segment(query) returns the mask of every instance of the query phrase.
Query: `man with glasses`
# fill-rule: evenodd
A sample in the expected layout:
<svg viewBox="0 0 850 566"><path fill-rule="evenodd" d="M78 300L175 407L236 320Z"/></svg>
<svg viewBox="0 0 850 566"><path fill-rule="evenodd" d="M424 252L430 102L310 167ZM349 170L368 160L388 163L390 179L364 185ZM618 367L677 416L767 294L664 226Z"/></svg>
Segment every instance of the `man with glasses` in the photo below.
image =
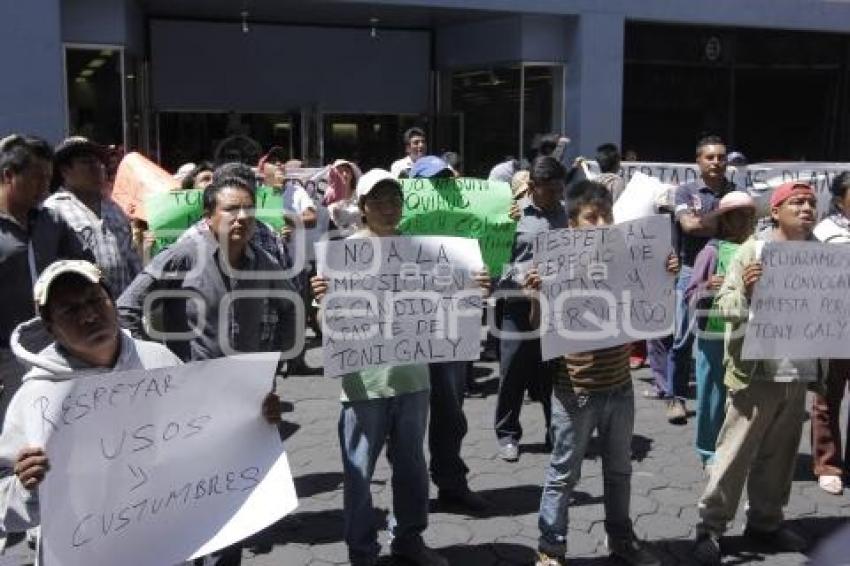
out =
<svg viewBox="0 0 850 566"><path fill-rule="evenodd" d="M103 188L106 180L105 153L101 147L82 137L70 137L56 147L54 163L55 168L54 185L59 189L45 201L44 206L57 214L71 226L82 243L92 251L113 296L120 295L142 268L140 257L132 245L132 234L129 220L120 208L112 200L103 197Z"/></svg>

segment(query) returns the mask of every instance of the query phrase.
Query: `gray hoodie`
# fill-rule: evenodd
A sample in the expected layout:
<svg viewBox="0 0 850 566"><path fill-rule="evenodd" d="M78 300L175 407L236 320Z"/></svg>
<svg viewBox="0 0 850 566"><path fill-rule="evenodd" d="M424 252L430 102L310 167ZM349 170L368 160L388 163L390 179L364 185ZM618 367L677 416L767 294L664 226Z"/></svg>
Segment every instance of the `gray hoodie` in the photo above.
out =
<svg viewBox="0 0 850 566"><path fill-rule="evenodd" d="M27 491L12 472L18 452L25 447L45 447L47 439L41 431L41 427L28 427L25 400L30 386L35 383L48 381L60 386L82 374L116 372L141 369L152 369L177 365L183 363L170 350L159 344L134 339L126 332L122 330L119 356L113 369L94 368L74 357L54 342L50 342L40 318L35 318L16 327L10 338L10 345L17 358L30 368L19 390L12 399L5 417L3 432L0 438L0 512L0 529L6 532L21 532L40 524L37 490ZM48 473L61 473L60 469Z"/></svg>

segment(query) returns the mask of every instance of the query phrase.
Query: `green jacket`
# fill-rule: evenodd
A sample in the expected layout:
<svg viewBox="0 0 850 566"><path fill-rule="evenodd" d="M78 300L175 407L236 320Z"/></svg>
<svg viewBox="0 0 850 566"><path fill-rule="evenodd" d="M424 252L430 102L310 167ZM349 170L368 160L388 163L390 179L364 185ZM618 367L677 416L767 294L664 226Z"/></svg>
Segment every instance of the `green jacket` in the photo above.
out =
<svg viewBox="0 0 850 566"><path fill-rule="evenodd" d="M725 369L724 382L729 389L738 390L747 387L752 379L774 381L777 375L781 360L742 360L742 353L749 315L749 302L746 296L743 281L743 271L746 266L758 261L760 248L766 241L752 236L743 243L737 253L731 261L722 286L716 298L716 306L720 317L729 323L726 330L724 363ZM822 360L795 360L793 364L799 372L800 380L813 381L826 374L826 362ZM772 231L758 235L763 238L770 239Z"/></svg>

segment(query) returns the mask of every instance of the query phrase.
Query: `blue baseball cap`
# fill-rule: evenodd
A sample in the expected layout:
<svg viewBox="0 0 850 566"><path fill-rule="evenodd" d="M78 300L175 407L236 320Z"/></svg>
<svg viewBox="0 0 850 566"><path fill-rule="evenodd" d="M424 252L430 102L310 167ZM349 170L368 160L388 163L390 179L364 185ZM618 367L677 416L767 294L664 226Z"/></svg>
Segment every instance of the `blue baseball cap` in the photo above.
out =
<svg viewBox="0 0 850 566"><path fill-rule="evenodd" d="M446 161L435 155L427 155L421 157L415 161L411 169L410 174L410 178L430 178L435 177L443 173L448 172L453 176L454 172Z"/></svg>

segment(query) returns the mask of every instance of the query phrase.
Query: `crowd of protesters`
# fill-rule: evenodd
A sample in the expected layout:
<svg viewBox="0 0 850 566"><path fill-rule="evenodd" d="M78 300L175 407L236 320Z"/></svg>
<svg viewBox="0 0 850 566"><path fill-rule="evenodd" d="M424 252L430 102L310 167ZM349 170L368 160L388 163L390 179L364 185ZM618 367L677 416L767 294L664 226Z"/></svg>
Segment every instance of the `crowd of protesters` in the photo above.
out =
<svg viewBox="0 0 850 566"><path fill-rule="evenodd" d="M722 537L747 486L747 535L781 550L804 551L810 542L783 523L806 411L806 388L816 391L811 412L814 473L822 490L841 495L850 457L850 443L842 450L839 412L850 378L847 360L744 360L741 351L753 288L763 272L756 252L761 242L810 241L850 244L850 171L833 181L830 214L818 223L816 193L807 183L787 182L770 195L770 224L757 230L755 201L727 179L728 149L720 137L703 137L694 147L699 178L676 188L672 204L656 211L670 216L675 246L665 268L676 275L676 323L671 336L542 360L540 339L517 339L538 327L540 276L529 268L537 235L558 228L590 229L613 224L613 206L625 188L617 145L602 143L595 158L602 173L593 179L581 160L564 165L565 136L549 135L538 138L529 162L511 158L494 165L489 179L511 183L516 230L508 264L502 273L475 273L482 295L512 291L494 303L502 339L487 338L499 361L499 386L494 409L494 453L509 466L520 459L520 411L526 396L541 403L547 428L540 432L552 460L541 475L538 566L566 564L569 507L592 434L597 433L603 465L605 525L609 552L630 564L661 564L648 543L635 536L630 516L631 448L635 410L632 370L649 360L655 385L639 394L665 401L666 417L673 426L688 422L687 402L695 352L696 449L708 479L700 500L694 555L702 564L720 564ZM72 371L149 369L252 352L281 351L283 373L321 372L305 363L307 326L320 337L322 304L329 286L317 272L314 244L324 238L377 238L398 235L405 193L400 178L452 178L461 174L458 154L429 155L426 132L414 127L403 135L405 155L385 169L362 170L342 155L324 169L323 192L308 187L287 175L293 164L281 148L272 148L256 163L187 163L176 172L174 190L202 190L203 218L146 263L128 215L110 198L109 156L97 143L72 137L54 147L35 137L12 135L0 140L0 293L5 298L0 320L0 417L5 416L0 443L0 525L3 535L39 526L37 486L52 471L43 446L31 446L20 430L24 409L14 402L16 391L31 379L66 380ZM422 535L428 524L429 474L442 503L473 515L491 511L491 503L470 489L460 449L468 428L463 406L466 389L474 384L470 362L450 362L370 368L343 376L340 381L339 445L344 481L344 535L352 565L376 564L380 550L369 485L383 445L392 464L392 554L415 565L444 565L447 559L425 545ZM278 231L254 216L259 185L281 192L283 228ZM238 564L241 551L237 544L202 559L205 564ZM271 392L258 409L271 424L280 421L280 399ZM262 301L224 301L235 290L269 292ZM175 290L149 312L150 295Z"/></svg>

